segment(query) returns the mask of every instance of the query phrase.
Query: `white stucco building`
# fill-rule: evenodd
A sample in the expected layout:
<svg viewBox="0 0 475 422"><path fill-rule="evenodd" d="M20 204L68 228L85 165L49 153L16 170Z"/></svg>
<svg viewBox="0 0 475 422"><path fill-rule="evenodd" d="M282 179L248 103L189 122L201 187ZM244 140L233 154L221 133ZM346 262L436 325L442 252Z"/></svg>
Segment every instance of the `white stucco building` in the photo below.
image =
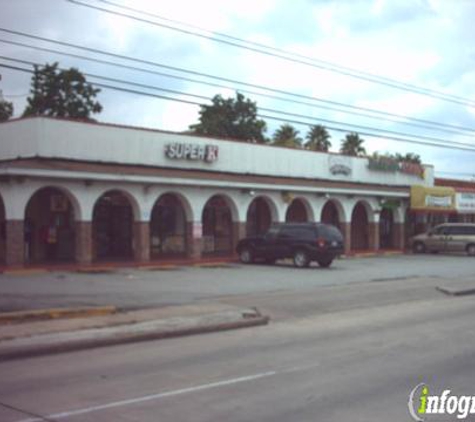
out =
<svg viewBox="0 0 475 422"><path fill-rule="evenodd" d="M401 166L393 168L362 158L252 144L137 128L45 118L27 118L0 123L0 219L3 223L0 257L8 265L19 265L69 261L85 264L97 261L115 259L145 262L180 257L199 259L206 256L231 255L239 238L264 232L271 222L296 221L323 221L339 226L345 237L346 252L357 250L400 249L404 246L404 222L412 185L433 186L433 167Z"/></svg>

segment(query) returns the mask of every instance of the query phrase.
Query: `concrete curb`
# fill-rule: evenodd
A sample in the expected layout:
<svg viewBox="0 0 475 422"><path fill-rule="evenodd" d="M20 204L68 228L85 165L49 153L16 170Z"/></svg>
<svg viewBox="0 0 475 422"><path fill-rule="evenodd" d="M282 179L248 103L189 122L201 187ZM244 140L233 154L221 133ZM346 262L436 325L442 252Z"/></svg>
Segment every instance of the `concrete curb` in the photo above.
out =
<svg viewBox="0 0 475 422"><path fill-rule="evenodd" d="M474 295L475 293L475 287L465 288L455 288L436 286L436 290L440 291L440 292L450 296L459 296Z"/></svg>
<svg viewBox="0 0 475 422"><path fill-rule="evenodd" d="M22 322L54 319L63 318L77 318L109 315L117 312L117 308L114 306L107 305L109 306L95 307L63 308L53 308L38 310L21 311L0 313L0 324L18 323Z"/></svg>
<svg viewBox="0 0 475 422"><path fill-rule="evenodd" d="M67 352L144 341L156 340L177 337L265 325L269 323L270 317L261 315L257 309L238 309L240 310L208 314L195 317L178 317L110 327L40 335L29 337L0 341L0 361L25 358L29 357Z"/></svg>

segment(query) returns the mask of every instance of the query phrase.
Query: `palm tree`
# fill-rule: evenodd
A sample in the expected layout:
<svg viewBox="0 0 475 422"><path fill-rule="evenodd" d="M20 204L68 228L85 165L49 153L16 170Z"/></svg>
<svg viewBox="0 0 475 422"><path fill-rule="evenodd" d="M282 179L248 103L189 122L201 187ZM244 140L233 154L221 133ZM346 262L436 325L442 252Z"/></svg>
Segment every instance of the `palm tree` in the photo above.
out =
<svg viewBox="0 0 475 422"><path fill-rule="evenodd" d="M362 145L364 141L355 131L351 133L347 134L341 145L340 152L345 155L354 156L361 156L366 154L366 150Z"/></svg>
<svg viewBox="0 0 475 422"><path fill-rule="evenodd" d="M292 148L301 148L302 140L298 135L300 133L291 125L287 124L283 124L280 128L276 130L273 136L273 140L272 145L289 147Z"/></svg>
<svg viewBox="0 0 475 422"><path fill-rule="evenodd" d="M329 141L330 137L331 137L326 128L322 125L315 125L311 126L310 130L307 134L306 139L308 140L305 145L305 148L310 150L324 152L328 152L331 146L331 142Z"/></svg>
<svg viewBox="0 0 475 422"><path fill-rule="evenodd" d="M401 153L396 153L396 159L399 161L422 165L421 157L418 154L414 153L406 153L405 155L399 154Z"/></svg>

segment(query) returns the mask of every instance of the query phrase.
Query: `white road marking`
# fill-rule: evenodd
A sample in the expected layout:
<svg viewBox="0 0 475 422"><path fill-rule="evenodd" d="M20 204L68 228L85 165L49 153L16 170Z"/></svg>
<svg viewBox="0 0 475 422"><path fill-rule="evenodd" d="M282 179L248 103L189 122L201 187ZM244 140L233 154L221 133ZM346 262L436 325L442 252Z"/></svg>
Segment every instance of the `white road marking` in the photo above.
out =
<svg viewBox="0 0 475 422"><path fill-rule="evenodd" d="M187 388L160 393L136 398L113 402L105 404L48 415L43 418L30 418L17 421L18 422L43 422L46 420L55 420L64 419L75 416L113 408L125 406L174 396L221 387L255 380L276 375L278 371L269 371L248 376L231 379Z"/></svg>

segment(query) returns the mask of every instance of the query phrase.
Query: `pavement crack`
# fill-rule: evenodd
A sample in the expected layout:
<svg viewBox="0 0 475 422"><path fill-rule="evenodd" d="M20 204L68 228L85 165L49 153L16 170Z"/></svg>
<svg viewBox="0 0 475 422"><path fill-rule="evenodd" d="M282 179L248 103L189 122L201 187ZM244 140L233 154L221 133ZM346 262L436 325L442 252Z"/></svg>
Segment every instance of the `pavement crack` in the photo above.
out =
<svg viewBox="0 0 475 422"><path fill-rule="evenodd" d="M12 405L10 405L0 401L0 406L2 406L8 409L21 413L26 416L28 416L34 418L34 420L48 422L57 422L57 421L46 416L40 415L40 414L28 411Z"/></svg>

